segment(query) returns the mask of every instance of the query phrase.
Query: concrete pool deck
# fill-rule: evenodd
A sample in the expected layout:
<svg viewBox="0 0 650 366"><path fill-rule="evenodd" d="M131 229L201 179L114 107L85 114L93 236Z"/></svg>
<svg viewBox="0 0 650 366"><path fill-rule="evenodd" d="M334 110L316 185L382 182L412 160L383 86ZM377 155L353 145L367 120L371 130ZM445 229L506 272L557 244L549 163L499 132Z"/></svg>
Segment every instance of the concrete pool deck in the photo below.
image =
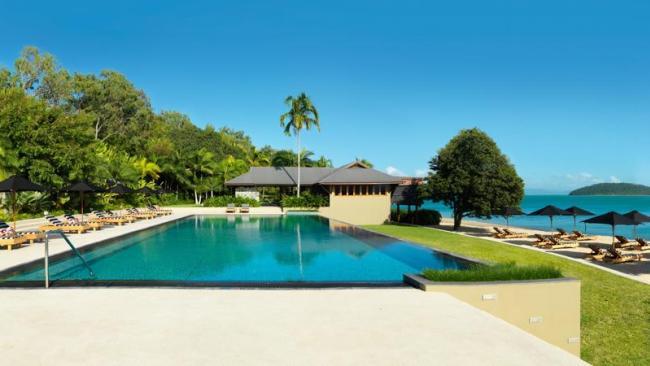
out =
<svg viewBox="0 0 650 366"><path fill-rule="evenodd" d="M369 364L380 365L463 364L486 365L580 365L586 364L572 355L537 338L495 317L442 293L428 293L412 289L260 290L80 288L76 289L0 289L0 352L3 364L20 365L132 365L272 364L349 365Z"/></svg>

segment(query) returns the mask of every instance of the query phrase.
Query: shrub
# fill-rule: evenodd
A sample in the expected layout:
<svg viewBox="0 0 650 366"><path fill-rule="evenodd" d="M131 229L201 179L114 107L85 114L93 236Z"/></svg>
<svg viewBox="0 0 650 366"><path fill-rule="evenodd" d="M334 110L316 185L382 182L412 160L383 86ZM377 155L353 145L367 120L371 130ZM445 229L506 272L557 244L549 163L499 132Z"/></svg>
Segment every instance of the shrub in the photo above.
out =
<svg viewBox="0 0 650 366"><path fill-rule="evenodd" d="M260 202L254 199L245 197L227 196L217 196L215 197L211 197L205 200L203 204L204 207L225 207L229 204L233 204L239 207L243 204L248 204L252 207L260 207Z"/></svg>
<svg viewBox="0 0 650 366"><path fill-rule="evenodd" d="M408 223L418 225L439 225L441 221L442 217L438 211L429 209L420 209L409 213L402 211L398 218L397 211L393 210L391 213L391 221L397 222Z"/></svg>
<svg viewBox="0 0 650 366"><path fill-rule="evenodd" d="M554 267L542 265L532 266L516 266L514 262L501 264L491 266L475 264L468 269L460 270L453 269L439 270L425 269L422 274L427 280L442 282L459 282L482 281L497 281L520 280L552 279L562 277L561 271Z"/></svg>
<svg viewBox="0 0 650 366"><path fill-rule="evenodd" d="M281 202L282 207L287 208L317 208L327 206L329 205L329 196L316 195L306 192L299 197L295 196L283 196Z"/></svg>

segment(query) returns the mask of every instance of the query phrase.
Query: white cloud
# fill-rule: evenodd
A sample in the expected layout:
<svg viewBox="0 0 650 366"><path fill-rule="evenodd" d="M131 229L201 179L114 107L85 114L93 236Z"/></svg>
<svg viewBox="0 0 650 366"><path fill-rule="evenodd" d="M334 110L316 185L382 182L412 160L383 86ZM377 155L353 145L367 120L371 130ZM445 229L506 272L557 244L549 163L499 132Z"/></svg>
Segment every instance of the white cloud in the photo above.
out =
<svg viewBox="0 0 650 366"><path fill-rule="evenodd" d="M618 177L614 176L610 176L610 178L609 179L611 183L621 183L621 181Z"/></svg>
<svg viewBox="0 0 650 366"><path fill-rule="evenodd" d="M402 171L393 166L388 166L385 170L387 174L395 176L406 176L406 174Z"/></svg>
<svg viewBox="0 0 650 366"><path fill-rule="evenodd" d="M429 170L427 169L416 169L415 172L415 177L426 177L428 174Z"/></svg>

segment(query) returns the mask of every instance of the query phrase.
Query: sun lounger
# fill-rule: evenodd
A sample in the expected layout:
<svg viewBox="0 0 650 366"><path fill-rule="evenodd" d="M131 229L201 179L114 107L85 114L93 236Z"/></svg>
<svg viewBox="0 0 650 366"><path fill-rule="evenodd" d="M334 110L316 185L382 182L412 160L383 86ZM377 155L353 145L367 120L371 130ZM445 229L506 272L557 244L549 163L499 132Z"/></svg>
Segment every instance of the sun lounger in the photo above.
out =
<svg viewBox="0 0 650 366"><path fill-rule="evenodd" d="M587 255L587 257L597 261L601 261L606 257L608 252L605 250L599 247L594 244L589 244L588 247L590 248L592 252Z"/></svg>
<svg viewBox="0 0 650 366"><path fill-rule="evenodd" d="M624 236L620 235L616 235L615 237L616 241L617 242L613 245L618 248L622 248L631 247L636 245L636 243L632 241L630 241Z"/></svg>
<svg viewBox="0 0 650 366"><path fill-rule="evenodd" d="M48 224L40 226L39 229L44 232L49 231L58 230L69 233L79 233L77 234L85 233L90 227L86 225L73 225L64 223L56 218L51 216L46 216Z"/></svg>
<svg viewBox="0 0 650 366"><path fill-rule="evenodd" d="M83 222L83 223L78 219L72 215L64 215L67 224L79 226L80 225L85 225L87 226L94 231L98 230L103 228L103 223L97 221L91 220L87 222Z"/></svg>
<svg viewBox="0 0 650 366"><path fill-rule="evenodd" d="M525 233L513 232L506 228L502 229L502 230L505 234L505 238L524 238L528 237L528 234Z"/></svg>
<svg viewBox="0 0 650 366"><path fill-rule="evenodd" d="M543 247L549 244L550 244L549 238L548 236L544 236L540 234L536 233L537 234L533 234L535 241L533 242L533 246L539 247Z"/></svg>
<svg viewBox="0 0 650 366"><path fill-rule="evenodd" d="M162 215L170 215L172 214L172 210L170 209L163 209L156 205L148 205L147 208L152 211L155 212L159 213Z"/></svg>
<svg viewBox="0 0 650 366"><path fill-rule="evenodd" d="M250 213L250 205L248 204L242 204L241 208L240 209L240 213L244 214L245 212L246 214Z"/></svg>
<svg viewBox="0 0 650 366"><path fill-rule="evenodd" d="M595 240L598 239L594 236L588 236L579 231L575 230L573 232L573 237L576 239L574 240L583 241Z"/></svg>
<svg viewBox="0 0 650 366"><path fill-rule="evenodd" d="M650 244L643 239L642 238L639 238L635 239L636 242L634 246L628 246L623 249L641 251L650 250Z"/></svg>
<svg viewBox="0 0 650 366"><path fill-rule="evenodd" d="M44 233L42 231L32 230L21 230L16 233L17 235L22 236L32 245L35 241L43 241L45 237ZM4 234L3 230L5 231L10 229L13 233L13 229L4 221L0 221L0 235Z"/></svg>
<svg viewBox="0 0 650 366"><path fill-rule="evenodd" d="M7 234L3 236L0 236L0 247L4 246L5 248L6 246L9 251L13 249L14 246L20 246L24 244L29 240L24 237L24 236L18 234L12 233L11 234Z"/></svg>
<svg viewBox="0 0 650 366"><path fill-rule="evenodd" d="M234 204L230 203L228 203L226 209L226 213L236 213L236 208Z"/></svg>
<svg viewBox="0 0 650 366"><path fill-rule="evenodd" d="M572 248L579 247L579 243L577 241L571 240L562 240L558 238L549 235L548 239L549 243L543 247L546 249L555 249Z"/></svg>
<svg viewBox="0 0 650 366"><path fill-rule="evenodd" d="M99 211L92 211L91 221L96 222L115 225L122 225L126 223L130 223L136 221L136 218L132 217L125 217L116 215L112 215L107 212Z"/></svg>
<svg viewBox="0 0 650 366"><path fill-rule="evenodd" d="M620 251L614 248L608 248L608 255L603 259L610 263L616 263L614 264L639 261L643 258L641 254L627 255L622 255Z"/></svg>
<svg viewBox="0 0 650 366"><path fill-rule="evenodd" d="M135 218L151 219L156 217L158 216L154 213L148 212L150 213L138 211L136 208L126 209L127 213L126 216L137 217Z"/></svg>
<svg viewBox="0 0 650 366"><path fill-rule="evenodd" d="M556 236L554 237L563 238L570 238L573 236L564 230L565 229L560 228L556 228L556 229L558 233L554 235Z"/></svg>

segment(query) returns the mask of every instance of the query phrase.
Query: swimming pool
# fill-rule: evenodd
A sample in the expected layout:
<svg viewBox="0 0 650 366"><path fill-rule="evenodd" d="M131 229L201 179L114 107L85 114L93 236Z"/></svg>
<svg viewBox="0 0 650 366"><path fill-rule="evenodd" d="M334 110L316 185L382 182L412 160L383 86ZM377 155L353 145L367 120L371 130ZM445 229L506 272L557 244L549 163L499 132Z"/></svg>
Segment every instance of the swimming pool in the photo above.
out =
<svg viewBox="0 0 650 366"><path fill-rule="evenodd" d="M428 249L314 215L287 215L283 216L192 216L84 249L82 254L96 274L93 278L78 258L69 254L50 262L50 278L54 284L127 284L150 285L185 284L189 285L264 284L394 284L401 283L403 273L416 273L424 269L467 268L469 262ZM6 283L42 281L44 277L42 261L0 276L0 280Z"/></svg>

